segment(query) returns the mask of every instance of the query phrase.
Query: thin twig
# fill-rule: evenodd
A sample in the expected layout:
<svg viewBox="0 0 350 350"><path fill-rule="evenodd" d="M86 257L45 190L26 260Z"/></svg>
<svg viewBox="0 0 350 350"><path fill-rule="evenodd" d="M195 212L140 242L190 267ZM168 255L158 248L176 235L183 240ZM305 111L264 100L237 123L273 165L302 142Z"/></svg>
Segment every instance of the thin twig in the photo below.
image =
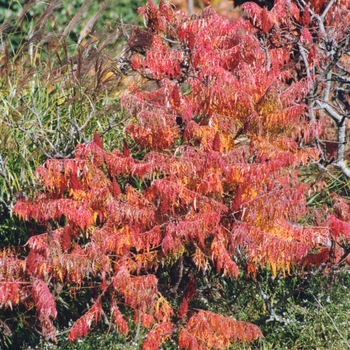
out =
<svg viewBox="0 0 350 350"><path fill-rule="evenodd" d="M325 309L318 299L312 294L312 295L319 306L326 315L331 321L333 325L334 328L340 337L342 339L349 349L350 349L350 345L341 333L338 328L333 319Z"/></svg>

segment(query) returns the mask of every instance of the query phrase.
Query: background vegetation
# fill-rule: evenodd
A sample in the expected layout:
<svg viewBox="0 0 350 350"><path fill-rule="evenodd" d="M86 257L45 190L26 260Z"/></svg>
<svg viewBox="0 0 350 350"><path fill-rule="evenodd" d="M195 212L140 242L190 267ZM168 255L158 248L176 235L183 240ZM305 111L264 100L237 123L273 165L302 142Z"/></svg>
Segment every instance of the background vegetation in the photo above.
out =
<svg viewBox="0 0 350 350"><path fill-rule="evenodd" d="M26 234L21 231L22 224L17 223L13 226L10 211L13 202L21 195L29 196L35 189L36 183L34 171L47 157L66 157L71 155L77 143L89 141L94 131L107 136L105 142L111 147L120 147L122 126L114 127L125 118L119 104L119 95L122 90L122 75L116 68L123 41L123 31L127 32L131 26L122 23L136 23L140 19L135 15L142 1L131 1L112 10L109 2L81 1L53 1L49 6L44 2L29 1L23 7L20 2L14 1L9 4L5 2L0 9L0 28L2 48L1 56L0 97L0 129L2 136L0 146L0 212L2 216L0 238L0 247L9 244L23 244L26 240ZM16 228L16 235L10 232ZM83 4L82 11L78 12Z"/></svg>

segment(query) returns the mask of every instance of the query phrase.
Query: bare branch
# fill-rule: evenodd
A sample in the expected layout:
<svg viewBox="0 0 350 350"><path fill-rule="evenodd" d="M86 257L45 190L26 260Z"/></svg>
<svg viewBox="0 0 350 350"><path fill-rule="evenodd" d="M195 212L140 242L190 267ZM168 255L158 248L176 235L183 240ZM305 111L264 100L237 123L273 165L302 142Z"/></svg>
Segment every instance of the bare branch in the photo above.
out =
<svg viewBox="0 0 350 350"><path fill-rule="evenodd" d="M306 55L306 51L305 49L299 41L298 43L298 47L303 60L304 65L306 70L306 74L309 79L311 79L311 76L308 61Z"/></svg>
<svg viewBox="0 0 350 350"><path fill-rule="evenodd" d="M317 100L319 110L320 109L324 109L331 118L338 124L342 122L344 118L344 116L341 116L332 106L327 103L320 100Z"/></svg>
<svg viewBox="0 0 350 350"><path fill-rule="evenodd" d="M335 0L331 0L328 4L324 11L323 12L321 16L321 19L324 20L328 12L331 8L335 2Z"/></svg>

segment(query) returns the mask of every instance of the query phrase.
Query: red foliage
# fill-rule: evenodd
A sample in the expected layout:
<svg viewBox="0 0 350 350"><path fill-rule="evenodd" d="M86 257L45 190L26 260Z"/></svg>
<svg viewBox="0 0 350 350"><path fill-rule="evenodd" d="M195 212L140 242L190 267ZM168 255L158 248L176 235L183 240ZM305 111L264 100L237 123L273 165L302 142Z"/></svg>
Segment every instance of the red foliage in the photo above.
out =
<svg viewBox="0 0 350 350"><path fill-rule="evenodd" d="M143 342L142 350L158 350L160 346L167 338L171 337L171 334L173 330L173 326L171 322L162 322L164 323L159 323L155 325L151 331L148 334L144 343Z"/></svg>
<svg viewBox="0 0 350 350"><path fill-rule="evenodd" d="M53 324L51 319L55 319L57 315L57 312L54 298L49 289L47 285L42 280L36 279L33 284L32 288L32 292L33 300L36 306L37 314L42 327L42 331L43 335L51 339L55 339L55 335L56 329Z"/></svg>
<svg viewBox="0 0 350 350"><path fill-rule="evenodd" d="M345 240L345 242L349 242L350 236L350 222L346 222L338 219L334 216L333 215L329 217L328 222L332 238L336 241L343 240Z"/></svg>
<svg viewBox="0 0 350 350"><path fill-rule="evenodd" d="M15 306L18 305L20 301L20 283L18 282L0 282L0 290L1 300L0 298L1 303L1 307L4 308L8 307L12 309L14 305Z"/></svg>
<svg viewBox="0 0 350 350"><path fill-rule="evenodd" d="M69 335L71 341L86 335L93 323L101 319L103 299L112 300L110 311L114 322L122 334L128 334L128 326L118 306L120 302L134 310L134 321L150 329L142 349L155 349L180 326L179 345L186 349L219 349L229 346L230 341L252 341L263 336L256 326L202 310L194 314L184 327L172 323L174 311L158 288L157 269L180 257L190 258L198 270L211 268L231 278L238 278L240 268L255 277L261 268L269 267L274 274L290 272L295 267L317 265L325 261L326 249L312 259L308 254L321 246L328 247L329 240L349 243L348 204L336 199L337 217L331 215L325 228L300 225L300 221L310 212L305 199L312 191L311 187L301 183L298 177L298 168L318 159L319 151L312 142L320 130L322 121L309 121L309 107L305 101L315 82L315 77L292 69L292 58L301 44L310 51L306 62L318 65L324 64L314 43L317 37L308 7L299 8L296 3L279 0L270 12L250 2L243 5L247 16L232 22L219 16L208 6L198 15L175 14L162 0L158 8L151 0L141 11L149 27L141 33L149 38L145 50L133 50L130 41L131 67L146 79L155 81L156 88L150 91L141 86L130 86L122 100L125 110L134 116L124 130L146 154L142 160L134 156L125 143L122 150L106 151L97 132L92 143L77 145L74 159L49 159L36 172L45 190L31 200L19 199L13 209L15 214L25 220L33 220L48 227L47 232L30 238L28 242L29 254L24 260L5 253L0 266L1 307L10 307L29 299L33 300L46 335L55 335L52 321L57 313L50 288L58 283L70 284L77 292L85 281L94 281L95 302L88 311L74 323ZM184 293L177 317L183 319L196 292L193 276ZM30 296L17 282L24 281L33 287ZM336 12L331 12L330 23L336 24ZM131 41L136 42L139 31L135 31Z"/></svg>
<svg viewBox="0 0 350 350"><path fill-rule="evenodd" d="M181 348L192 350L217 349L223 349L229 345L232 338L233 338L235 342L249 342L257 339L262 338L262 334L257 326L251 324L246 322L239 321L203 310L200 310L196 315L192 316L187 324L186 328L182 329L179 335L179 344Z"/></svg>
<svg viewBox="0 0 350 350"><path fill-rule="evenodd" d="M305 257L303 260L304 261L303 266L307 269L309 269L313 266L319 267L320 265L329 261L331 257L332 252L330 248L326 247L322 248L320 251L315 254L311 254Z"/></svg>
<svg viewBox="0 0 350 350"><path fill-rule="evenodd" d="M193 276L191 276L190 281L186 288L185 293L185 298L189 301L193 299L195 295L196 288L195 287L195 280Z"/></svg>
<svg viewBox="0 0 350 350"><path fill-rule="evenodd" d="M186 297L184 297L179 307L179 309L177 315L178 318L181 319L185 317L188 311L189 306L188 305L188 301Z"/></svg>
<svg viewBox="0 0 350 350"><path fill-rule="evenodd" d="M181 319L185 317L188 311L189 307L188 302L192 300L195 296L196 289L195 286L195 280L193 276L191 276L190 281L185 290L184 297L179 307L177 315L178 319Z"/></svg>
<svg viewBox="0 0 350 350"><path fill-rule="evenodd" d="M71 341L73 341L79 338L83 337L88 334L90 327L91 329L92 321L98 322L101 316L102 310L101 304L99 299L97 299L90 309L81 317L74 323L70 331L68 339Z"/></svg>
<svg viewBox="0 0 350 350"><path fill-rule="evenodd" d="M32 288L33 299L36 305L37 312L40 317L49 317L56 318L57 314L54 298L46 284L38 279L34 281Z"/></svg>

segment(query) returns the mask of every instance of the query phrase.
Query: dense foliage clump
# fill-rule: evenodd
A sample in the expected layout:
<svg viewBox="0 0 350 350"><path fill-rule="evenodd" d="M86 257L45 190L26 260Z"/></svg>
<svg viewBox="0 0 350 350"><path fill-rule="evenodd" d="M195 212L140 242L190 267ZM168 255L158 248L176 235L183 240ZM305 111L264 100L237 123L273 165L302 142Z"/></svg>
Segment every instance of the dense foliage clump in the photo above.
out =
<svg viewBox="0 0 350 350"><path fill-rule="evenodd" d="M113 37L123 32L118 26L105 40L100 36L81 37L77 57L67 58L70 69L67 82L60 79L61 88L79 95L63 99L58 109L68 108L77 101L88 101L90 115L60 124L55 117L49 118L51 130L59 131L57 144L47 135L32 143L49 158L34 171L41 187L28 196L22 192L13 209L17 217L31 224L33 232L24 247L9 246L3 250L0 268L2 307L8 309L35 310L36 325L45 339L57 342L58 326L68 326L66 305L69 298L83 297L87 304L84 308L77 303L68 337L71 342L88 334L101 320L127 338L131 332L136 342L144 331L143 349L157 349L173 340L183 349L221 349L236 343L253 342L261 338L265 321L288 324L288 318L278 313L285 302L302 293L322 306L322 298L307 291L322 274L334 280L337 270L346 265L349 252L349 205L344 198L349 172L346 162L346 123L348 112L342 86L348 79L347 60L350 49L348 21L350 13L346 3L330 4L277 1L270 12L251 2L243 5L245 16L233 21L221 17L208 7L194 16L175 11L162 1L157 7L151 0L140 10L147 27L127 27L126 42L117 59L110 56ZM108 117L110 91L125 86L125 73L136 76L121 97L122 110L112 119ZM246 303L257 291L259 296L249 315L242 315L240 302ZM23 102L33 114L27 121L41 124L40 114L24 95ZM215 289L225 301L217 308L211 297ZM327 196L333 183L345 185L343 190ZM116 129L120 141L112 143L106 134ZM237 314L224 305L228 298L236 306ZM20 125L17 118L7 118L7 126ZM94 130L92 141L87 143L85 130ZM107 113L96 119L96 105ZM316 167L320 168L332 181L318 175ZM10 330L5 321L1 321L4 328ZM55 90L57 82L49 81Z"/></svg>

